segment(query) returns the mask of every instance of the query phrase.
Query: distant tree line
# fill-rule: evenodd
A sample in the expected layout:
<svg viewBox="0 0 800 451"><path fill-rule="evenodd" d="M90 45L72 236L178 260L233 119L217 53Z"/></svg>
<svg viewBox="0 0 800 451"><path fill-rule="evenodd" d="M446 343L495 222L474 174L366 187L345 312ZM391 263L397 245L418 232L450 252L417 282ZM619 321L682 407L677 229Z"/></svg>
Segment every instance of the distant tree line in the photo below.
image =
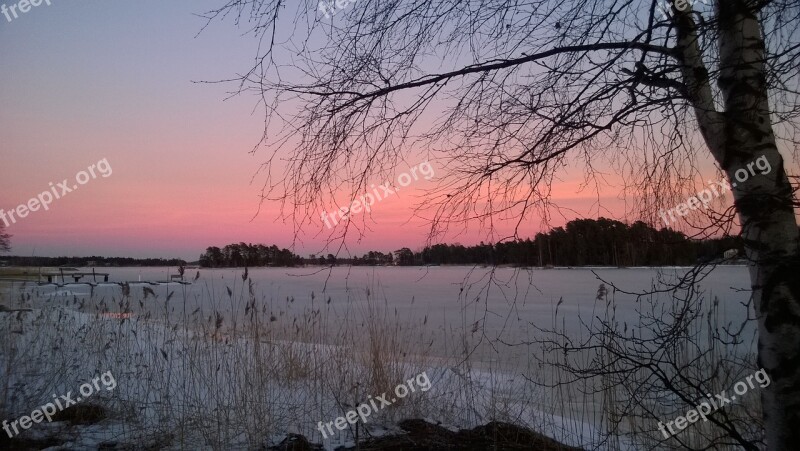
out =
<svg viewBox="0 0 800 451"><path fill-rule="evenodd" d="M57 267L61 266L76 267L86 267L90 266L107 267L143 266L178 266L187 265L186 261L179 259L143 258L143 259L124 257L101 257L97 256L85 257L45 257L11 256L0 256L0 261L4 262L11 266L42 266Z"/></svg>
<svg viewBox="0 0 800 451"><path fill-rule="evenodd" d="M629 225L615 220L601 218L597 220L583 219L570 221L563 227L557 227L546 233L539 233L532 239L468 246L457 244L436 244L415 252L406 247L390 252L371 251L361 256L345 257L311 255L307 258L300 257L286 249L270 246L239 243L222 247L209 247L200 258L200 265L206 267L280 266L321 265L384 266L445 265L505 265L529 267L538 266L645 266L688 265L722 258L726 251L734 249L740 252L744 246L738 237L729 237L701 240L691 239L684 234L670 229L656 229L640 221Z"/></svg>
<svg viewBox="0 0 800 451"><path fill-rule="evenodd" d="M670 229L656 229L640 221L629 225L615 220L601 218L573 220L546 233L539 233L532 239L468 246L457 244L436 244L415 252L406 247L390 252L371 251L361 256L345 257L311 255L307 258L300 257L289 250L272 245L238 243L221 247L208 247L199 260L199 266L212 268L273 266L286 267L306 265L401 266L428 265L505 265L529 267L538 266L644 266L687 265L721 258L726 250L735 249L741 252L743 244L737 236L700 240L691 239L684 234ZM71 266L76 267L99 266L180 266L188 263L179 259L111 257L42 257L2 256L0 261L13 266ZM0 250L9 244L8 237L0 226Z"/></svg>
<svg viewBox="0 0 800 451"><path fill-rule="evenodd" d="M304 264L304 260L287 249L279 249L276 245L268 246L261 244L247 244L242 242L237 244L230 244L223 247L208 247L205 252L200 256L199 263L201 267L217 268L232 267L249 267L272 266L290 267Z"/></svg>
<svg viewBox="0 0 800 451"><path fill-rule="evenodd" d="M601 217L597 220L581 219L568 222L565 227L557 227L546 233L539 233L534 238L494 244L482 244L467 247L459 245L440 244L427 247L413 256L416 264L474 264L528 266L644 266L687 265L721 258L725 251L732 249L743 250L743 244L738 237L697 240L690 239L685 234L669 229L657 230L639 220L631 225Z"/></svg>

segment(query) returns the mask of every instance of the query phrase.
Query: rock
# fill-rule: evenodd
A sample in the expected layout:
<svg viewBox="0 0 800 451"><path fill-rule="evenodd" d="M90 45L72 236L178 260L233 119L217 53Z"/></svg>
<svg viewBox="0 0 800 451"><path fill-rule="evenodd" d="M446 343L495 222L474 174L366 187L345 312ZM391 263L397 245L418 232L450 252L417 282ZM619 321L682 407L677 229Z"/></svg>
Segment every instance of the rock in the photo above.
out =
<svg viewBox="0 0 800 451"><path fill-rule="evenodd" d="M52 417L54 422L67 422L73 425L80 424L95 424L107 418L107 414L106 409L97 405L85 404L71 406L58 412Z"/></svg>
<svg viewBox="0 0 800 451"><path fill-rule="evenodd" d="M269 451L322 451L323 447L319 445L310 443L304 436L297 434L289 434L280 444L266 448Z"/></svg>
<svg viewBox="0 0 800 451"><path fill-rule="evenodd" d="M468 430L454 432L440 426L429 423L423 420L403 420L399 425L407 434L382 437L361 442L359 449L365 451L429 451L483 451L487 450L500 451L583 451L579 448L569 447L545 436L522 427L500 422L494 422ZM356 449L340 447L336 451L348 451Z"/></svg>

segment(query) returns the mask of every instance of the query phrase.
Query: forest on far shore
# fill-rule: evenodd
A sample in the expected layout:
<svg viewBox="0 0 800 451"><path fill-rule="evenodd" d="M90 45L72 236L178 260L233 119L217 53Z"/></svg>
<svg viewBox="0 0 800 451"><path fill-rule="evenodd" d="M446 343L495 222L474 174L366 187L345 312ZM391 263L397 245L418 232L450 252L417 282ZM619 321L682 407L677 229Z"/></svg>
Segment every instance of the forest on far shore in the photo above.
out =
<svg viewBox="0 0 800 451"><path fill-rule="evenodd" d="M274 245L235 243L220 247L208 247L196 263L178 259L111 257L44 257L0 256L0 266L67 266L71 267L148 266L174 266L197 265L208 268L251 267L289 267L309 265L398 266L443 265L504 265L522 267L574 266L658 266L685 265L722 260L726 251L735 250L741 255L743 245L739 237L726 237L700 240L692 239L680 232L665 228L658 230L640 221L629 225L615 220L602 218L574 220L529 239L466 246L459 244L436 244L414 251L406 247L392 251L371 251L359 256L310 255L304 258L287 249Z"/></svg>
<svg viewBox="0 0 800 451"><path fill-rule="evenodd" d="M406 247L393 251L371 251L361 256L337 257L331 254L302 257L273 245L237 243L221 247L210 247L200 256L199 265L205 267L236 267L330 265L377 266L391 265L405 266L426 265L506 265L523 267L564 266L653 266L690 265L700 262L720 260L726 251L733 249L741 252L742 244L738 237L728 237L700 240L691 239L682 233L665 228L658 230L640 221L629 225L615 220L601 218L575 220L529 239L468 246L457 244L435 244L414 252Z"/></svg>

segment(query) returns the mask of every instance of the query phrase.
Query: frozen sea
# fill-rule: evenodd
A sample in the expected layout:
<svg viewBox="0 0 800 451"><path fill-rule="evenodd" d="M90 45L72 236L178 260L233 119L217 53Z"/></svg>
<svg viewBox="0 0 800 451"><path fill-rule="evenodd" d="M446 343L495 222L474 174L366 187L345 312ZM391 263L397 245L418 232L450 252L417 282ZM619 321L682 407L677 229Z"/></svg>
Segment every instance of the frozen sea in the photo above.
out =
<svg viewBox="0 0 800 451"><path fill-rule="evenodd" d="M120 384L108 402L143 412L135 424L123 423L120 431L110 427L100 435L137 442L139 436L169 427L182 437L174 449L251 449L267 432L279 442L285 432L300 432L331 450L354 439L346 434L323 440L316 432L317 422L341 415L340 396L350 397L353 382L375 379L373 356L379 358L390 384L427 370L434 389L374 422L374 433L404 417L423 417L455 427L471 427L497 419L522 423L566 443L597 449L640 449L634 444L588 446L597 440L602 410L596 400L582 397L579 386L552 392L531 382L559 377L535 357L542 351L534 342L547 336L541 329L557 329L578 342L599 319L612 315L615 325L634 328L655 312L667 317L684 302L663 289L693 273L693 268L570 268L534 269L438 266L434 267L312 267L186 270L185 279L189 284L145 282L170 280L178 268L94 268L99 273L109 272L109 283L50 285L12 285L12 306L32 309L32 315L4 317L18 352L7 355L11 373L2 375L22 388L11 412L19 416L41 401L41 396L72 389L87 376L113 370ZM691 289L704 299L703 312L716 303L716 324L734 330L748 318L749 278L746 266L720 266L699 272ZM95 446L91 434L83 433L69 445L76 449ZM665 394L660 406L679 410L687 408ZM753 352L754 341L745 339L733 352ZM197 422L216 435L194 433ZM708 328L708 317L695 323L701 333ZM744 336L754 337L752 320L744 329ZM257 416L251 411L254 399L261 410ZM220 411L228 415L220 427Z"/></svg>
<svg viewBox="0 0 800 451"><path fill-rule="evenodd" d="M615 321L632 325L640 321L640 312L652 307L648 300L657 299L664 303L678 302L665 293L637 296L684 277L693 269L686 267L645 268L575 268L529 269L452 266L426 267L344 267L252 268L248 270L248 282L243 280L244 269L188 269L184 277L193 284L131 285L129 310L136 316L149 312L156 318L167 313L172 320L193 311L205 317L218 311L224 316L226 325L242 320L249 295L253 294L259 309L271 313L278 320L302 317L305 312L322 311L333 329L355 317L379 313L387 322L408 325L424 332L425 340L419 335L420 346L429 344L432 356L451 357L457 352L466 353L478 364L518 368L521 356L528 352L524 347L507 345L529 342L538 327L548 329L554 325L554 313L558 310L557 325L575 337L584 329L587 321L598 316L606 303L596 301L602 283L615 303ZM722 324L741 324L748 315L749 281L747 267L727 265L710 269L700 277L695 287L707 302L718 301ZM104 301L114 310L122 296L121 286L101 284L93 289L86 285L46 286L29 289L47 302L74 306L76 298L83 305ZM110 272L110 282L165 281L178 272L176 267L148 268L95 268L99 272ZM360 324L350 324L356 340ZM147 296L144 287L156 295Z"/></svg>

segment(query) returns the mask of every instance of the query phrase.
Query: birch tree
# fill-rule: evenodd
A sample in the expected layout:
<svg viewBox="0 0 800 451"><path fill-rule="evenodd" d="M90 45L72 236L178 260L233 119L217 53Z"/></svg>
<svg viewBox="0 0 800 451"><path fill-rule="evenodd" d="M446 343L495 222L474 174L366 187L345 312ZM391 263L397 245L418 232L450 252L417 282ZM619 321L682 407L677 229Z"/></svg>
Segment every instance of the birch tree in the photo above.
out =
<svg viewBox="0 0 800 451"><path fill-rule="evenodd" d="M684 200L700 180L702 163L709 157L729 181L734 200L733 209L702 209L713 231L738 226L745 241L759 335L758 361L773 382L762 394L768 449L789 451L800 442L800 264L795 189L789 163L796 154L800 5L794 0L594 0L384 0L334 1L230 0L208 15L209 20L231 18L259 40L259 52L253 66L236 78L238 93L255 92L266 112L262 145L268 149L264 198L282 201L297 227L319 227L319 216L336 192L347 188L354 198L422 149L447 172L418 208L428 214L432 241L452 228L475 222L491 230L497 217L521 223L550 215L555 207L551 194L556 177L568 164L583 169L586 185L601 191L605 179L597 167L611 167L625 181L623 192L637 198L633 208L641 218L656 223L660 212ZM737 184L737 173L758 158L765 158L772 170Z"/></svg>

